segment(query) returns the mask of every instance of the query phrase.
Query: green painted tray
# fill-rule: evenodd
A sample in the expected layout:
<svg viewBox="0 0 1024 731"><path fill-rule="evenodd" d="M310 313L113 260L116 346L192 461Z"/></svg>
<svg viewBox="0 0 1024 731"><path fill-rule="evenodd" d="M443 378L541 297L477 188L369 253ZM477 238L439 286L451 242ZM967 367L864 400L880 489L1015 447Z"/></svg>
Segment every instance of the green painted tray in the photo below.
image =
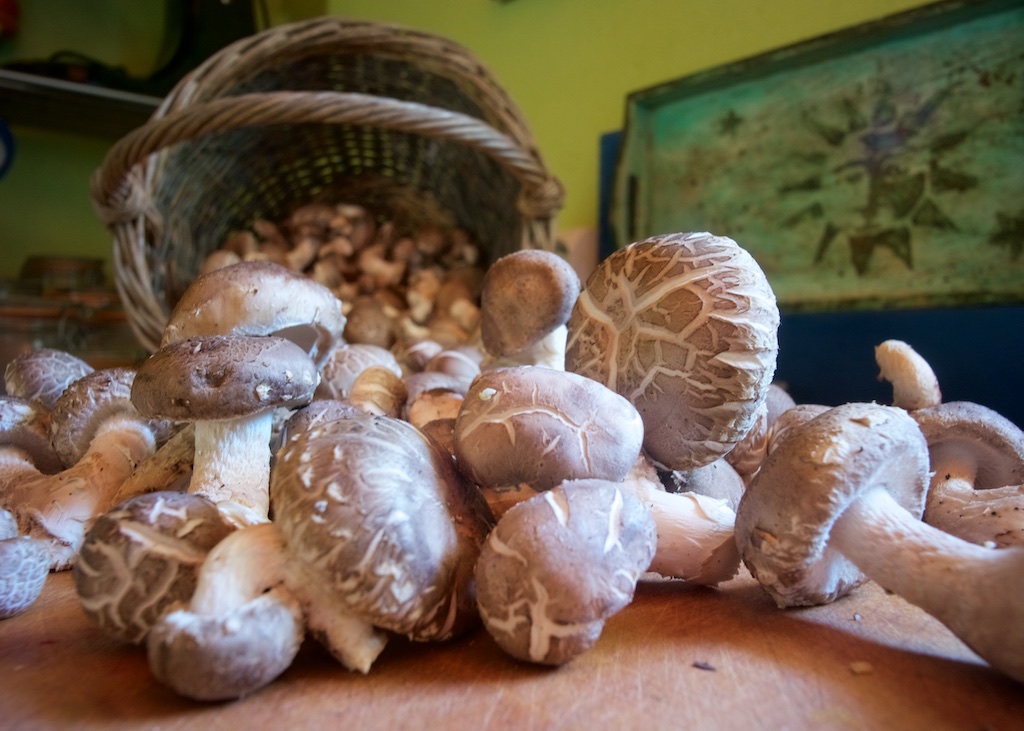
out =
<svg viewBox="0 0 1024 731"><path fill-rule="evenodd" d="M939 3L630 94L608 217L618 246L669 231L706 230L733 237L756 257L768 276L784 309L805 311L1017 302L1024 299L1024 4L1018 0L961 1Z"/></svg>

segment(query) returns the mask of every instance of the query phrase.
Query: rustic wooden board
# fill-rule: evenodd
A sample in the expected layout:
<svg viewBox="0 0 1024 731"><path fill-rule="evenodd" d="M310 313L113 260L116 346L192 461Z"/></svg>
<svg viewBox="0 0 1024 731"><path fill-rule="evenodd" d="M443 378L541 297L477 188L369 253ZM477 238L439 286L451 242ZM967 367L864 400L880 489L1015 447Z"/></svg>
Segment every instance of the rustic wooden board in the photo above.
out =
<svg viewBox="0 0 1024 731"><path fill-rule="evenodd" d="M426 729L697 729L985 729L992 731L1019 729L1024 723L1024 687L989 669L936 620L872 584L828 607L779 611L746 573L716 590L674 582L642 582L634 603L610 621L596 649L559 669L538 668L509 659L482 630L450 643L426 646L394 640L367 677L345 671L313 642L306 645L290 669L272 685L246 699L225 703L199 703L180 698L151 678L143 649L120 645L104 637L80 610L68 573L51 576L40 600L25 614L0 622L0 727L7 729L247 729L279 728Z"/></svg>

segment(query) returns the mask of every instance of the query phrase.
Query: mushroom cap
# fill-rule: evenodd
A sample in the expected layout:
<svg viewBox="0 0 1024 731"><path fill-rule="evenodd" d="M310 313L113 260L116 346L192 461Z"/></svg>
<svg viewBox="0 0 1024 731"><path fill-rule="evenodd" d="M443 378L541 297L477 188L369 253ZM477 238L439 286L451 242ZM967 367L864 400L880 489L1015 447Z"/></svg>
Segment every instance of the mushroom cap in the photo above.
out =
<svg viewBox="0 0 1024 731"><path fill-rule="evenodd" d="M624 479L639 454L643 435L643 424L635 408L624 398L596 381L574 373L535 366L514 366L486 370L472 382L456 419L454 444L459 466L471 480L481 487L496 487L525 483L535 490L546 490L567 479L598 478L616 481Z"/></svg>
<svg viewBox="0 0 1024 731"><path fill-rule="evenodd" d="M116 506L96 519L88 529L73 568L74 583L83 611L108 635L128 643L140 643L167 609L177 603L188 602L195 588L198 569L209 550L232 531L211 501L197 495L179 492L159 491L135 496Z"/></svg>
<svg viewBox="0 0 1024 731"><path fill-rule="evenodd" d="M487 270L482 283L480 315L480 332L483 344L488 352L499 357L511 356L538 342L546 335L567 322L581 287L579 276L565 259L552 252L543 250L521 250L500 257Z"/></svg>
<svg viewBox="0 0 1024 731"><path fill-rule="evenodd" d="M25 536L16 536L0 540L0 620L12 617L25 611L35 602L41 592L50 571L51 554L46 542Z"/></svg>
<svg viewBox="0 0 1024 731"><path fill-rule="evenodd" d="M326 421L291 437L279 450L270 485L272 511L293 555L306 564L348 612L374 626L420 640L441 640L461 632L477 622L471 570L493 520L480 493L457 471L450 455L408 423L388 416L366 416Z"/></svg>
<svg viewBox="0 0 1024 731"><path fill-rule="evenodd" d="M81 358L65 351L51 348L40 348L17 356L6 365L4 377L6 391L9 395L40 402L46 409L52 409L57 399L68 385L92 372L94 368Z"/></svg>
<svg viewBox="0 0 1024 731"><path fill-rule="evenodd" d="M151 629L146 641L149 664L155 678L181 695L198 700L212 701L235 699L263 688L288 669L299 650L305 634L301 607L297 599L285 589L278 587L236 608L224 616L199 615L185 610L172 610Z"/></svg>
<svg viewBox="0 0 1024 731"><path fill-rule="evenodd" d="M169 344L154 353L139 366L131 390L131 400L142 415L181 421L206 421L238 418L285 406L293 406L308 403L313 397L319 377L315 364L303 349L287 339L273 336L230 335L197 337Z"/></svg>
<svg viewBox="0 0 1024 731"><path fill-rule="evenodd" d="M326 287L281 265L266 261L245 261L220 268L197 277L183 294L171 312L163 334L162 346L197 336L223 335L235 333L249 335L280 335L292 340L306 351L319 366L335 344L341 340L346 320L343 314L341 301Z"/></svg>
<svg viewBox="0 0 1024 731"><path fill-rule="evenodd" d="M486 540L476 567L477 601L484 626L502 649L518 659L550 665L561 665L594 646L606 620L631 602L639 575L647 569L654 555L657 537L654 521L640 499L613 481L589 479L564 482L509 508Z"/></svg>
<svg viewBox="0 0 1024 731"><path fill-rule="evenodd" d="M52 407L50 433L53 446L64 466L68 467L78 462L87 450L103 423L113 417L125 416L138 418L143 422L147 417L139 414L131 399L132 384L136 373L135 369L127 367L113 367L93 371L68 385ZM156 441L161 442L168 437L173 427L157 417L149 421Z"/></svg>
<svg viewBox="0 0 1024 731"><path fill-rule="evenodd" d="M565 368L598 381L627 398L639 410L645 425L644 450L662 469L687 470L706 464L728 452L750 430L774 374L777 359L779 314L775 296L762 270L752 256L729 238L704 233L657 236L619 250L601 262L587 280L569 320Z"/></svg>
<svg viewBox="0 0 1024 731"><path fill-rule="evenodd" d="M864 492L885 488L898 503L919 519L923 512L929 472L927 445L915 421L902 409L870 403L849 403L829 409L798 427L770 453L742 496L736 514L735 536L745 565L780 606L807 605L829 603L866 581L860 569L829 545L829 531L842 512Z"/></svg>
<svg viewBox="0 0 1024 731"><path fill-rule="evenodd" d="M60 457L54 449L50 439L51 414L39 402L9 395L0 395L0 447L10 446L22 450L38 471L45 474L52 474L60 471L64 466Z"/></svg>
<svg viewBox="0 0 1024 731"><path fill-rule="evenodd" d="M1009 419L990 408L974 402L955 401L912 411L911 415L918 424L928 444L933 469L938 470L945 460L969 460L975 467L975 490L1024 484L1024 431Z"/></svg>

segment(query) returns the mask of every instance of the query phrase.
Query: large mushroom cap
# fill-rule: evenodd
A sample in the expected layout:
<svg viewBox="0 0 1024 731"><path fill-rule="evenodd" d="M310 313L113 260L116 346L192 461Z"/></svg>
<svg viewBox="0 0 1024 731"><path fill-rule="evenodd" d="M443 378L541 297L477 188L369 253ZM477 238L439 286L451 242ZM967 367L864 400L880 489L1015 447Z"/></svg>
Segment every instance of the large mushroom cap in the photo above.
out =
<svg viewBox="0 0 1024 731"><path fill-rule="evenodd" d="M162 346L196 336L223 335L231 333L251 335L281 335L299 344L319 365L342 336L346 321L340 300L326 287L301 274L269 261L245 261L201 275L195 279L172 310L163 334Z"/></svg>
<svg viewBox="0 0 1024 731"><path fill-rule="evenodd" d="M280 448L271 481L271 502L276 522L286 537L290 552L306 564L346 610L369 624L420 640L445 639L473 625L476 615L472 582L473 565L491 523L490 511L479 492L458 473L450 456L407 422L381 415L328 420L293 436Z"/></svg>
<svg viewBox="0 0 1024 731"><path fill-rule="evenodd" d="M515 366L484 371L473 382L463 401L455 424L454 445L460 468L480 487L510 486L525 483L537 491L548 489L566 479L598 478L616 481L624 479L638 456L643 436L643 424L635 408L624 398L596 381L574 373L535 366Z"/></svg>
<svg viewBox="0 0 1024 731"><path fill-rule="evenodd" d="M923 514L929 467L926 443L915 421L900 408L867 403L851 403L831 408L795 428L768 456L742 496L736 515L736 538L745 564L780 606L829 603L866 580L858 568L828 544L831 527L846 508L868 490L883 489L916 518Z"/></svg>
<svg viewBox="0 0 1024 731"><path fill-rule="evenodd" d="M304 350L289 340L280 337L231 335L198 337L166 345L140 364L131 387L131 401L143 415L182 421L213 420L236 418L280 407L309 403L320 380L315 365Z"/></svg>
<svg viewBox="0 0 1024 731"><path fill-rule="evenodd" d="M774 374L778 348L779 311L770 285L753 257L729 238L703 233L658 236L626 247L607 257L589 277L570 318L565 368L599 381L631 401L643 417L645 427L644 450L663 469L687 470L707 464L728 452L750 430Z"/></svg>
<svg viewBox="0 0 1024 731"><path fill-rule="evenodd" d="M7 395L40 402L47 409L52 409L56 400L68 385L92 372L94 368L81 358L62 350L50 348L39 348L15 357L5 366L4 381Z"/></svg>

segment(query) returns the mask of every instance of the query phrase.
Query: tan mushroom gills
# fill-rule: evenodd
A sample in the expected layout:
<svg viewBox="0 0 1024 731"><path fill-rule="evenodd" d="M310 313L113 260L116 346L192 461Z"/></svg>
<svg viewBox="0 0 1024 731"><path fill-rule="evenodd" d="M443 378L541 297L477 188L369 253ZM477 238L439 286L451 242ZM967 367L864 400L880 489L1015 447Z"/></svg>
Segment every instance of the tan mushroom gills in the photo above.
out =
<svg viewBox="0 0 1024 731"><path fill-rule="evenodd" d="M892 383L893 395L892 405L903 408L909 411L939 405L942 400L941 391L937 377L928 361L904 341L892 339L883 342L875 348L875 359L880 370L879 379Z"/></svg>

